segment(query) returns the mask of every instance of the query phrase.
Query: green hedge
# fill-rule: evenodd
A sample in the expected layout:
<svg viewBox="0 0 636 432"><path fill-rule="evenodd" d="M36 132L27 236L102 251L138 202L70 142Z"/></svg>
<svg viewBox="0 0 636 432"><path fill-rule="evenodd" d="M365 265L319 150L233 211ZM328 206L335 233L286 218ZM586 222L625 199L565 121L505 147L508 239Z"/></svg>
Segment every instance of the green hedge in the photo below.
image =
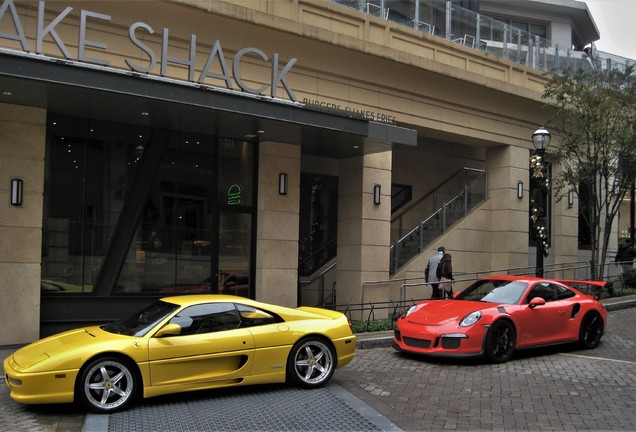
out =
<svg viewBox="0 0 636 432"><path fill-rule="evenodd" d="M352 321L352 329L354 333L359 333L380 331L393 330L393 324L392 320L388 319L380 319L382 320L362 321Z"/></svg>
<svg viewBox="0 0 636 432"><path fill-rule="evenodd" d="M624 285L627 287L632 288L636 288L636 269L632 269L623 273L621 277Z"/></svg>

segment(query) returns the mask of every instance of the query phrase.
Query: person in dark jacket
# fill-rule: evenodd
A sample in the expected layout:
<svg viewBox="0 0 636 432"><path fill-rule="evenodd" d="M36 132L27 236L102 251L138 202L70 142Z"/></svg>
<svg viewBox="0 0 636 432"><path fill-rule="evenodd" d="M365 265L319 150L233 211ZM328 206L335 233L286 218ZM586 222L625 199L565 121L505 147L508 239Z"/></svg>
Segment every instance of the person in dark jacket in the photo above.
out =
<svg viewBox="0 0 636 432"><path fill-rule="evenodd" d="M452 259L451 254L445 252L438 265L436 274L439 280L439 290L441 298L452 298L453 295L452 282L454 279L452 271Z"/></svg>
<svg viewBox="0 0 636 432"><path fill-rule="evenodd" d="M618 246L617 255L616 253L615 261L616 265L621 264L624 272L633 269L633 260L635 255L635 251L633 247L628 239L622 239Z"/></svg>

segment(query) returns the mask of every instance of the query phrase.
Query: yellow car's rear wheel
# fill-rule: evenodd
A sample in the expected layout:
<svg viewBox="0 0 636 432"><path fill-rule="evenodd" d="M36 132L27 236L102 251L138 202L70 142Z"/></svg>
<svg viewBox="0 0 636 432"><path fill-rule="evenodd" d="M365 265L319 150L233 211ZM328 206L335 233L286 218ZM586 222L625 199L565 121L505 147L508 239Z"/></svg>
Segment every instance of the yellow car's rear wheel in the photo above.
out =
<svg viewBox="0 0 636 432"><path fill-rule="evenodd" d="M321 386L327 382L332 376L334 372L336 364L334 351L328 342L321 338L317 337L307 337L297 342L293 347L288 358L287 367L287 376L295 383L308 388Z"/></svg>
<svg viewBox="0 0 636 432"><path fill-rule="evenodd" d="M91 410L100 413L108 413L123 409L131 404L137 392L137 381L134 371L127 362L115 357L103 357L94 360L83 369L77 382L76 395L81 403Z"/></svg>

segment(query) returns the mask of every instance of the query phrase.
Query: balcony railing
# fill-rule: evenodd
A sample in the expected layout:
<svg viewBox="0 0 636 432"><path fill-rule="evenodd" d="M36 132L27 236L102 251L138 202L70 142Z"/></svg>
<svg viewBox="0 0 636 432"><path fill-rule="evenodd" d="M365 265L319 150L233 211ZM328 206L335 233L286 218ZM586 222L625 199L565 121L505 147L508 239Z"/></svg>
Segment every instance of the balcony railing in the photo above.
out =
<svg viewBox="0 0 636 432"><path fill-rule="evenodd" d="M445 2L425 0L330 0L333 2L379 18L394 22L434 36L441 37L464 46L501 57L542 71L561 70L566 69L598 71L613 69L624 70L628 63L634 63L628 59L604 52L580 51L573 50L569 47L561 47L551 41L510 25L453 4L449 1Z"/></svg>

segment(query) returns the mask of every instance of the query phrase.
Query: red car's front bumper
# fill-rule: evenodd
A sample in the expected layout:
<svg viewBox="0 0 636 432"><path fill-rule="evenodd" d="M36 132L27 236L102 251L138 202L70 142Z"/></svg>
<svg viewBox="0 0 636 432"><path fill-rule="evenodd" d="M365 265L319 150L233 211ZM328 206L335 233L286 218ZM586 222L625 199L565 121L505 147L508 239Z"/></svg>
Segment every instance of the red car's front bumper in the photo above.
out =
<svg viewBox="0 0 636 432"><path fill-rule="evenodd" d="M477 324L467 328L449 328L445 326L431 326L414 324L399 320L395 327L392 347L399 351L433 356L448 357L467 357L483 355L484 339L488 327Z"/></svg>

